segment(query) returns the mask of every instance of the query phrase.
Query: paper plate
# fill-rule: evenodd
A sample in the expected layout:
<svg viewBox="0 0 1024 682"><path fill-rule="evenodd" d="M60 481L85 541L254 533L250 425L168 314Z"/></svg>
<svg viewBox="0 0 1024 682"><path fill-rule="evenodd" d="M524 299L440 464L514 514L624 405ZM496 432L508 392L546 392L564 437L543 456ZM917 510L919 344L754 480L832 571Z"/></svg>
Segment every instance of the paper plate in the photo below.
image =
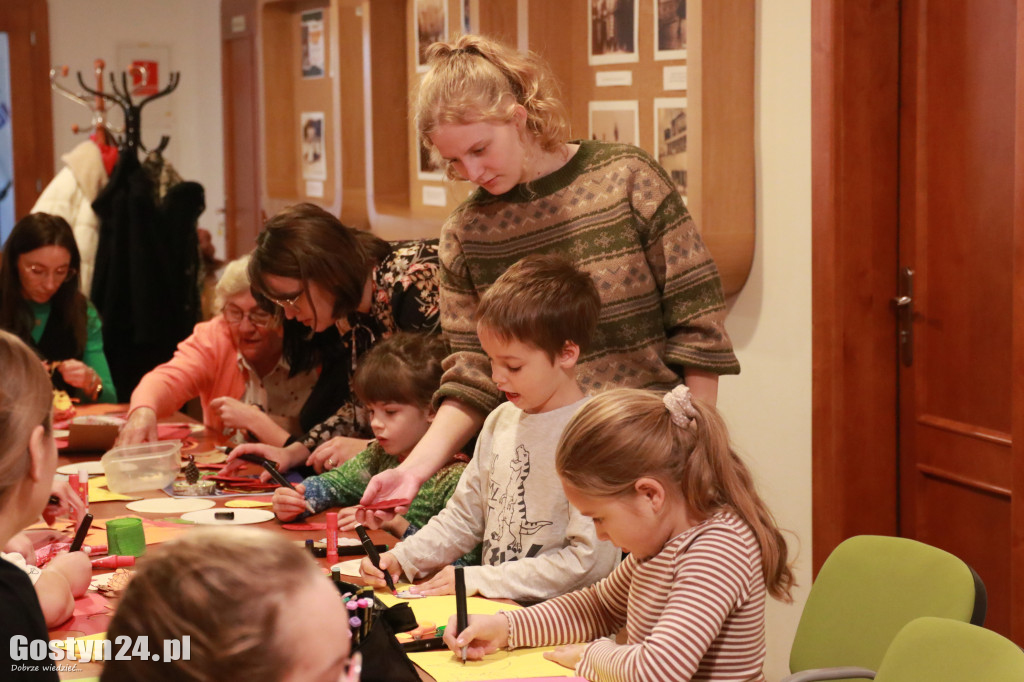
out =
<svg viewBox="0 0 1024 682"><path fill-rule="evenodd" d="M338 568L342 576L343 575L360 578L360 572L359 567L362 559L354 559L338 563L331 566L331 570Z"/></svg>
<svg viewBox="0 0 1024 682"><path fill-rule="evenodd" d="M202 525L239 525L260 523L274 519L274 512L264 509L236 508L231 510L234 514L234 519L216 519L214 514L218 511L227 511L223 509L207 509L185 513L181 515L181 519L193 522Z"/></svg>
<svg viewBox="0 0 1024 682"><path fill-rule="evenodd" d="M215 502L209 499L197 498L150 498L130 502L125 505L127 509L137 512L180 514L208 509L215 506Z"/></svg>
<svg viewBox="0 0 1024 682"><path fill-rule="evenodd" d="M56 470L57 473L68 475L77 475L79 470L84 468L90 476L103 475L105 472L101 461L97 460L91 461L76 462L60 466Z"/></svg>

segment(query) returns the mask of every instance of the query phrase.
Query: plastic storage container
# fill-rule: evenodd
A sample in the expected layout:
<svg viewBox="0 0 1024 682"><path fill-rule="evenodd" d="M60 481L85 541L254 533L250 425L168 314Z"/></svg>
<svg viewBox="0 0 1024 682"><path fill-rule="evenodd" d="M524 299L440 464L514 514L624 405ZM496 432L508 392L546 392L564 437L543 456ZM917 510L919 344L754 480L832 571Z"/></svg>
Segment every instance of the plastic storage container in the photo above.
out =
<svg viewBox="0 0 1024 682"><path fill-rule="evenodd" d="M113 448L102 456L101 460L107 479L107 487L111 492L123 494L136 491L162 489L174 481L180 470L181 441L163 441L154 443L146 443Z"/></svg>

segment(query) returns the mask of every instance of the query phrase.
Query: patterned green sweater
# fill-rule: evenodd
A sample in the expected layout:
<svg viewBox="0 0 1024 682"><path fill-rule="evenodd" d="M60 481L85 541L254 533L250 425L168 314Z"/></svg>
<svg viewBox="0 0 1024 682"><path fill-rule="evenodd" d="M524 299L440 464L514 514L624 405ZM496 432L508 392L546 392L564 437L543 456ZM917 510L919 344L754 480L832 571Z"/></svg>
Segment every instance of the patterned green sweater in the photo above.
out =
<svg viewBox="0 0 1024 682"><path fill-rule="evenodd" d="M489 363L476 337L475 310L481 295L507 267L529 253L562 253L593 277L603 303L594 342L577 367L577 377L583 389L591 393L618 386L668 390L682 382L685 366L722 374L740 372L724 323L726 310L718 271L684 204L665 171L644 150L626 145L583 140L578 151L563 168L526 186L520 185L497 198L478 188L449 218L443 229L440 244L441 280L441 326L452 349L435 403L451 396L487 414L501 399L490 377Z"/></svg>
<svg viewBox="0 0 1024 682"><path fill-rule="evenodd" d="M374 439L365 450L341 465L322 474L306 478L302 483L305 487L305 497L312 505L316 513L335 507L346 507L358 504L371 477L383 471L397 467L400 462L398 458L385 452ZM455 489L467 463L457 460L444 466L420 488L419 492L409 506L409 510L404 516L410 525L405 535L413 534L444 508ZM463 565L480 565L480 547L463 556Z"/></svg>

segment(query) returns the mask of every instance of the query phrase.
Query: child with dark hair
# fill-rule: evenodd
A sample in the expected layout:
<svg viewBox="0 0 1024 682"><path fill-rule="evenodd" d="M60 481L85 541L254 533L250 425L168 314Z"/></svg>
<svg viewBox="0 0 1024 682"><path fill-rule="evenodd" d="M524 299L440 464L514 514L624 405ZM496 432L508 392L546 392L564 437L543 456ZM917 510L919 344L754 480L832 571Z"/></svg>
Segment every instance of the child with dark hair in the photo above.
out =
<svg viewBox="0 0 1024 682"><path fill-rule="evenodd" d="M448 351L440 336L426 334L398 333L376 345L362 360L353 378L353 389L371 415L370 423L376 437L362 453L321 475L306 478L294 491L283 487L276 490L273 499L273 509L282 522L294 519L306 511L305 501L310 501L316 513L332 507L348 507L339 514L339 527L344 530L353 528L355 523L355 507L363 493L367 482L376 473L397 466L418 441L433 419L431 398L439 385L442 372L441 363ZM443 508L452 494L466 465L464 459L448 463L426 483L409 505L409 511L386 522L382 527L400 537L413 534Z"/></svg>

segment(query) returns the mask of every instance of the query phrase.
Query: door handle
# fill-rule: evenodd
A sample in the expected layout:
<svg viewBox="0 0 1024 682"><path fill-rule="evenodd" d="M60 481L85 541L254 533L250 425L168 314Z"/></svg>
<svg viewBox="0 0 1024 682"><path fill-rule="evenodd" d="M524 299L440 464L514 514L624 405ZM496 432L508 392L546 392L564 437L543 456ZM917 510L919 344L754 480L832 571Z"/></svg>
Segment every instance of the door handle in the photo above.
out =
<svg viewBox="0 0 1024 682"><path fill-rule="evenodd" d="M913 361L913 280L914 272L911 268L905 267L900 270L899 276L900 286L900 294L891 300L897 314L898 344L898 353L902 364L907 367L911 366Z"/></svg>

